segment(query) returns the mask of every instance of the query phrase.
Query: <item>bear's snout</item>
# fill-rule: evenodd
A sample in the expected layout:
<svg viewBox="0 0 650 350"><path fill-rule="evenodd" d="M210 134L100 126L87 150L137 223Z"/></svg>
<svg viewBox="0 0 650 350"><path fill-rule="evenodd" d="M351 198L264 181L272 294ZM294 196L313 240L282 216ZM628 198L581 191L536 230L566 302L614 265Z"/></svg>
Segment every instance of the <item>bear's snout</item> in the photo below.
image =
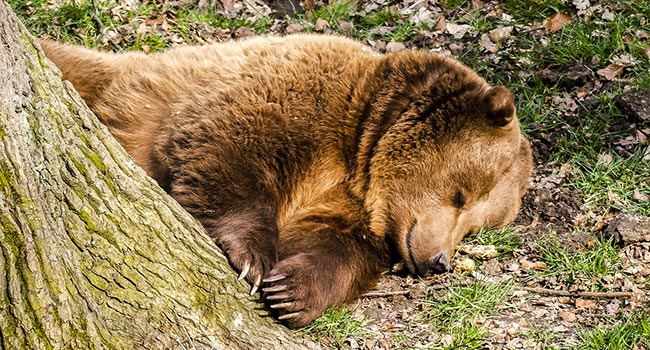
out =
<svg viewBox="0 0 650 350"><path fill-rule="evenodd" d="M430 276L434 274L438 274L448 272L450 269L450 257L448 253L444 252L440 252L431 259L429 267L425 271L425 275L422 277Z"/></svg>

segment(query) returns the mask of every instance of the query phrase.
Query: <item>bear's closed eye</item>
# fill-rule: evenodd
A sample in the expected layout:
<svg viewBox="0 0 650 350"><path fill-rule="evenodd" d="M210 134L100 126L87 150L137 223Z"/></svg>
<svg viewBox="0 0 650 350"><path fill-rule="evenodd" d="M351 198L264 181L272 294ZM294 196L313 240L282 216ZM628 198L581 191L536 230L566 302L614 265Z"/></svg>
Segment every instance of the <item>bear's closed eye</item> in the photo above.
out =
<svg viewBox="0 0 650 350"><path fill-rule="evenodd" d="M457 190L454 196L453 201L455 207L460 209L461 208L466 204L466 200L465 196L461 190Z"/></svg>

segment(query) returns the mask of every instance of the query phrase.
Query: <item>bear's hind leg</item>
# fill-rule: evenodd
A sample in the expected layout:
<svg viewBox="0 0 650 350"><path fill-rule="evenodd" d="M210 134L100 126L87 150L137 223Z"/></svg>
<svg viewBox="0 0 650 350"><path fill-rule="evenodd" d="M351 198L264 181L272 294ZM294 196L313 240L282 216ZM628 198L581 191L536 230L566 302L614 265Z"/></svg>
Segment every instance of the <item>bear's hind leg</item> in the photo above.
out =
<svg viewBox="0 0 650 350"><path fill-rule="evenodd" d="M325 215L307 215L299 221L282 228L279 244L279 261L264 280L263 296L273 310L278 311L279 319L285 321L291 327L300 327L308 324L321 315L328 307L349 302L373 287L380 275L388 266L388 253L384 241L369 232L367 226L351 217L323 214Z"/></svg>

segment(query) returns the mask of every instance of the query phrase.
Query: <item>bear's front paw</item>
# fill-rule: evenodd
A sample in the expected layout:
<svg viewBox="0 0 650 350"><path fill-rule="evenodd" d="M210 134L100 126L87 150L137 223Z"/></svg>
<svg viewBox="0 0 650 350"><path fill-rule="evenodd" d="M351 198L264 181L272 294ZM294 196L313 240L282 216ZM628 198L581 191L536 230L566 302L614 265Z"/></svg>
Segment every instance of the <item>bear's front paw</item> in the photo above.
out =
<svg viewBox="0 0 650 350"><path fill-rule="evenodd" d="M219 244L229 260L234 269L240 273L238 280L246 279L252 285L250 295L253 295L259 287L263 277L267 275L277 261L277 255L274 241L262 242L258 239L243 239L222 239Z"/></svg>
<svg viewBox="0 0 650 350"><path fill-rule="evenodd" d="M308 254L302 253L278 262L274 268L263 281L267 286L262 289L263 295L270 307L278 312L278 319L285 321L289 327L295 328L305 326L320 316L335 299L335 286L321 280L324 271L320 271Z"/></svg>

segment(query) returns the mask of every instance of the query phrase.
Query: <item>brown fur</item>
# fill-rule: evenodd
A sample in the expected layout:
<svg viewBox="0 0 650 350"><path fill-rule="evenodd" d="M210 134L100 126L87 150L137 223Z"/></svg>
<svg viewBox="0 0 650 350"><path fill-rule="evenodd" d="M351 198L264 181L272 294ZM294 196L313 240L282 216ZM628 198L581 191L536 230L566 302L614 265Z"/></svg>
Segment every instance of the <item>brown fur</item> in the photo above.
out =
<svg viewBox="0 0 650 350"><path fill-rule="evenodd" d="M512 94L504 87L491 87L471 70L450 58L413 50L379 57L352 40L335 37L300 35L283 38L264 37L239 42L173 49L163 54L106 54L44 41L45 54L55 62L110 131L142 167L197 218L239 271L249 266L247 280L253 284L266 277L264 297L292 327L305 325L320 315L328 306L348 302L371 287L396 256L404 260L412 273L424 276L449 269L449 258L464 235L486 224L501 226L514 220L531 170L531 153L527 142L520 134Z"/></svg>

